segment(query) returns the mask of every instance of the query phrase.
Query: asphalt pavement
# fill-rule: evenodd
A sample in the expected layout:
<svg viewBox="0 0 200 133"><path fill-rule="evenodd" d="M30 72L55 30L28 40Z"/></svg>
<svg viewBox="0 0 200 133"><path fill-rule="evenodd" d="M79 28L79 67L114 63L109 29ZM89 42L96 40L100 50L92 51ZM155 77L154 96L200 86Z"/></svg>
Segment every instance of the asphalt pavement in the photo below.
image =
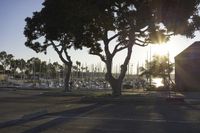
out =
<svg viewBox="0 0 200 133"><path fill-rule="evenodd" d="M61 97L37 95L38 93L34 93L34 97L24 97L24 99L17 97L13 96L11 100L8 99L8 97L2 96L0 103L2 107L7 107L6 105L12 104L13 105L8 107L14 106L16 108L9 109L18 112L22 111L16 107L21 105L25 109L25 107L31 108L30 104L34 106L38 109L44 108L46 109L45 113L41 114L36 117L32 117L29 119L21 119L10 121L14 123L6 125L0 127L0 133L200 133L200 106L199 102L194 104L190 102L185 102L167 101L162 98L158 97L148 97L139 96L131 99L126 97L122 99L118 98L113 99L94 100L85 101L79 100L71 102L74 97L69 98L68 96ZM1 107L0 109L0 113L7 113ZM24 94L20 92L21 93L16 96Z"/></svg>

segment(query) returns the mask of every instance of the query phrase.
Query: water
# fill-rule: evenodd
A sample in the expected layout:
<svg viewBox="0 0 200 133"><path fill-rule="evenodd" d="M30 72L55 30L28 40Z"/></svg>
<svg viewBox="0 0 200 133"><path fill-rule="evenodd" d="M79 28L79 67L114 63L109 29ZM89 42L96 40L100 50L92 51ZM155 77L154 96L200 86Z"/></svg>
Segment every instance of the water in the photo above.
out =
<svg viewBox="0 0 200 133"><path fill-rule="evenodd" d="M162 81L162 78L153 78L152 80L152 84L156 86L157 87L165 86L164 85Z"/></svg>
<svg viewBox="0 0 200 133"><path fill-rule="evenodd" d="M157 87L159 87L164 86L162 78L153 78L152 80L152 84L156 86ZM175 82L175 75L174 74L170 74L170 76L173 82Z"/></svg>

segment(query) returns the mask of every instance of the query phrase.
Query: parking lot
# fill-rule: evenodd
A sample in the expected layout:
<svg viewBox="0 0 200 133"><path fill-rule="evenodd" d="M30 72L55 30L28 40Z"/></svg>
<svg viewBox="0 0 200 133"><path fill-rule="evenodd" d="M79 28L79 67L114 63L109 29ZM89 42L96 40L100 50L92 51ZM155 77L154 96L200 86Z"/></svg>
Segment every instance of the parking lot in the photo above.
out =
<svg viewBox="0 0 200 133"><path fill-rule="evenodd" d="M192 99L192 94L188 94L184 102L169 102L159 96L162 94L155 95L155 92L150 95L133 95L116 98L107 98L88 99L81 95L66 94L58 93L53 90L22 90L4 89L0 91L0 132L5 133L35 133L39 132L54 133L61 133L65 132L70 133L122 133L147 133L145 132L154 133L200 133L200 104L198 96L195 92L196 97Z"/></svg>

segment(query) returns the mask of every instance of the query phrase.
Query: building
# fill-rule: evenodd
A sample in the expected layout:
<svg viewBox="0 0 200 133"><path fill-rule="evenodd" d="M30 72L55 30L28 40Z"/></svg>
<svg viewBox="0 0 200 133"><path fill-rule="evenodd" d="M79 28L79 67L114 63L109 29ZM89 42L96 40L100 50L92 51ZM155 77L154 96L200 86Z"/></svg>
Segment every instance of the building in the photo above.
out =
<svg viewBox="0 0 200 133"><path fill-rule="evenodd" d="M200 41L196 42L195 42L175 57L175 80L177 89L182 90L193 90L200 89Z"/></svg>

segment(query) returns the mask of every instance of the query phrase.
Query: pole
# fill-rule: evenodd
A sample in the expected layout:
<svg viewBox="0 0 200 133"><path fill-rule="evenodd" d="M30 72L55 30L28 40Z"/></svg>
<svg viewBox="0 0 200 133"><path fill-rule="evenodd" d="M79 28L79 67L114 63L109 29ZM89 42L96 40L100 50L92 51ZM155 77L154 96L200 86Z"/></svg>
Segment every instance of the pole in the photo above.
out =
<svg viewBox="0 0 200 133"><path fill-rule="evenodd" d="M151 69L151 44L150 46L150 63L149 64ZM152 84L152 75L150 73L150 87Z"/></svg>
<svg viewBox="0 0 200 133"><path fill-rule="evenodd" d="M21 68L21 82L22 80L23 73L22 66L22 58L20 62Z"/></svg>
<svg viewBox="0 0 200 133"><path fill-rule="evenodd" d="M169 94L169 98L171 98L171 94L170 90L171 92L170 87L170 73L169 69L170 69L169 56L169 50L167 56L168 56L167 67L167 72L169 80L168 84Z"/></svg>
<svg viewBox="0 0 200 133"><path fill-rule="evenodd" d="M136 74L137 72L137 78L139 75L139 60L137 64L137 69Z"/></svg>
<svg viewBox="0 0 200 133"><path fill-rule="evenodd" d="M128 74L127 79L129 79L129 62L128 65Z"/></svg>

